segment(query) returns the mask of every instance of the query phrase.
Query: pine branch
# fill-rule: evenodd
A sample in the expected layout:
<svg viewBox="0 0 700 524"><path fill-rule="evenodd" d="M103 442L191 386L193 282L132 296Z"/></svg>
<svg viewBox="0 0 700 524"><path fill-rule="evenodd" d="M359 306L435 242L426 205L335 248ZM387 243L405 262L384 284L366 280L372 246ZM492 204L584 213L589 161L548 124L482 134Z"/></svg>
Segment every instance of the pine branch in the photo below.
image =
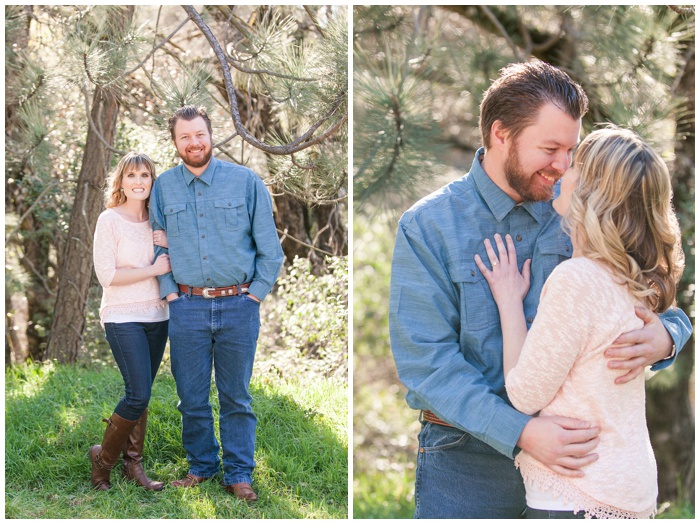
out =
<svg viewBox="0 0 700 524"><path fill-rule="evenodd" d="M35 201L32 204L19 219L16 227L6 236L5 241L5 247L8 243L13 236L21 227L23 221L33 210L41 200L48 192L51 189L58 183L54 181L47 185L37 197Z"/></svg>
<svg viewBox="0 0 700 524"><path fill-rule="evenodd" d="M149 53L140 63L130 70L124 73L121 77L126 77L133 73L141 67L149 58L155 54L155 52L171 40L174 36L186 23L190 21L189 18L187 18L159 44L153 47L153 48Z"/></svg>
<svg viewBox="0 0 700 524"><path fill-rule="evenodd" d="M229 100L230 109L235 129L245 141L262 151L276 155L287 155L305 149L323 141L335 133L348 118L347 112L338 123L314 139L313 134L335 113L342 100L338 101L330 113L311 126L309 130L301 136L284 146L271 146L260 141L252 135L248 131L242 123L238 107L238 102L226 56L210 29L204 22L193 6L181 6L200 29L210 44L220 63Z"/></svg>

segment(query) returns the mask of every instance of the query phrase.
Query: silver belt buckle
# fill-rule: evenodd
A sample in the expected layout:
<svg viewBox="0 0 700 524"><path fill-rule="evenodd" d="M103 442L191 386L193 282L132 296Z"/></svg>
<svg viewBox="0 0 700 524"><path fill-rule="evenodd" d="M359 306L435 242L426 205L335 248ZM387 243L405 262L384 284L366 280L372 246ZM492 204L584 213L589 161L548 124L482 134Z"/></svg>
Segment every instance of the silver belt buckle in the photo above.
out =
<svg viewBox="0 0 700 524"><path fill-rule="evenodd" d="M208 293L215 291L215 288L203 288L202 292L202 296L207 299L216 298Z"/></svg>

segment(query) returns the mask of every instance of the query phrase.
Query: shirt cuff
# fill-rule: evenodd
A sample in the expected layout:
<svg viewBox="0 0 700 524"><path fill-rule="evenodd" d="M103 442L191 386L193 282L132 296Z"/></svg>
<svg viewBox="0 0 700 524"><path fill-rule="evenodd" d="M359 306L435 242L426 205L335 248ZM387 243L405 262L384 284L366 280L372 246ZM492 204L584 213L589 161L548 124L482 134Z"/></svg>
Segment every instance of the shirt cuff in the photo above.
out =
<svg viewBox="0 0 700 524"><path fill-rule="evenodd" d="M262 302L269 293L270 293L271 289L267 285L260 281L253 281L248 289L248 293L256 297Z"/></svg>
<svg viewBox="0 0 700 524"><path fill-rule="evenodd" d="M486 432L486 436L483 441L502 454L513 459L519 450L517 443L524 428L532 417L524 414L512 408L500 410L499 416L493 418Z"/></svg>
<svg viewBox="0 0 700 524"><path fill-rule="evenodd" d="M179 290L177 284L173 278L171 273L170 273L157 278L159 279L159 281L161 298L164 299L171 293L177 293Z"/></svg>

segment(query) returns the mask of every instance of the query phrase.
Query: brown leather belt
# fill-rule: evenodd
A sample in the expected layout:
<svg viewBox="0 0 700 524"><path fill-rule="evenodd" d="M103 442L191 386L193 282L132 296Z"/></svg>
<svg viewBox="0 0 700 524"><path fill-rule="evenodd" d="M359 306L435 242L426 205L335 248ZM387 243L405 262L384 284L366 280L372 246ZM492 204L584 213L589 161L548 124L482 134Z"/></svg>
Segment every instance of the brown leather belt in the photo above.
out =
<svg viewBox="0 0 700 524"><path fill-rule="evenodd" d="M246 293L251 283L248 283L225 287L193 287L181 284L178 284L178 287L181 292L197 296L201 296L205 298L211 298L233 296L240 294Z"/></svg>
<svg viewBox="0 0 700 524"><path fill-rule="evenodd" d="M423 422L425 421L437 424L448 427L455 427L442 420L429 410L423 410L421 413Z"/></svg>

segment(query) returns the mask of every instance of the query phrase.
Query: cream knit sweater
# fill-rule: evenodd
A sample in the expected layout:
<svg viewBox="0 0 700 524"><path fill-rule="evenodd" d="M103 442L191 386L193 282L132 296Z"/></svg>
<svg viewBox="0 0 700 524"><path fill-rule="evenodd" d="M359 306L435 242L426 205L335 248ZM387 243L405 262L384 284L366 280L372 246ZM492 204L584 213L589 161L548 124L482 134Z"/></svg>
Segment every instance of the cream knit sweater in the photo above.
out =
<svg viewBox="0 0 700 524"><path fill-rule="evenodd" d="M166 307L166 302L160 298L159 285L156 276L130 285L110 286L117 269L146 267L152 265L154 260L154 252L152 230L149 221L138 223L128 221L112 209L106 209L98 218L94 235L93 252L95 271L103 290L100 312L101 323L108 322L110 313L128 313L136 315Z"/></svg>
<svg viewBox="0 0 700 524"><path fill-rule="evenodd" d="M616 385L613 380L626 372L608 369L604 352L620 334L643 327L643 321L635 315L634 306L639 304L625 286L618 283L602 263L581 256L564 262L553 271L543 288L537 315L528 334L517 365L506 377L507 393L515 408L527 414L558 415L587 421L600 427L600 443L594 451L600 458L583 469L585 476L581 478L567 478L555 473L523 451L515 458L524 478L536 482L541 489L562 497L590 516L601 518L649 518L655 513L657 493L657 469L646 425L644 373L625 385Z"/></svg>

